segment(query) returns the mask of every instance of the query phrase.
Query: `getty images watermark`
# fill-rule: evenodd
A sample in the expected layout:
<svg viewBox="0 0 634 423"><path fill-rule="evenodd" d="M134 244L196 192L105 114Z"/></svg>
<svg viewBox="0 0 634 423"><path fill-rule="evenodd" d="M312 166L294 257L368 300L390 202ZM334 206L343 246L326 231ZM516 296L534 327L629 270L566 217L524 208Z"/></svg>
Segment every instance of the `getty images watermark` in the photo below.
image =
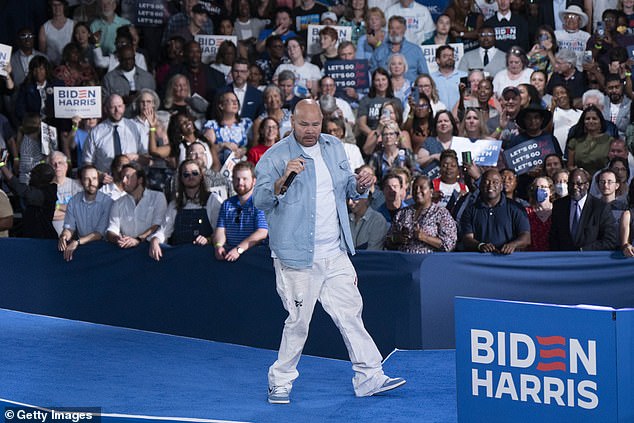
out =
<svg viewBox="0 0 634 423"><path fill-rule="evenodd" d="M100 423L101 419L101 409L93 407L81 407L77 408L59 407L53 407L37 409L30 407L6 407L4 410L4 423L34 422L49 423L78 423L83 422Z"/></svg>

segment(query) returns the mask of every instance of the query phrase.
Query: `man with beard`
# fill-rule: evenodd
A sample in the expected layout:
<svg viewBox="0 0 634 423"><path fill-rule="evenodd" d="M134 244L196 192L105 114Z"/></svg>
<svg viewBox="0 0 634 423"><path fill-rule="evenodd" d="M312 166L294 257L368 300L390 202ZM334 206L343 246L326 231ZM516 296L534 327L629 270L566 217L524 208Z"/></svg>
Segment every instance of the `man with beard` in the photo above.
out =
<svg viewBox="0 0 634 423"><path fill-rule="evenodd" d="M630 121L630 111L631 101L628 97L624 96L624 83L617 74L609 74L606 78L606 94L607 94L603 111L604 118L617 126L620 138L625 138L625 132Z"/></svg>
<svg viewBox="0 0 634 423"><path fill-rule="evenodd" d="M106 195L99 191L99 175L97 169L91 165L86 165L79 170L79 177L84 191L74 195L68 203L64 219L64 228L59 238L58 245L58 250L63 253L64 259L68 261L72 260L74 252L80 245L99 240L103 238L108 223L108 219L113 200Z"/></svg>
<svg viewBox="0 0 634 423"><path fill-rule="evenodd" d="M369 61L370 71L373 72L379 67L388 69L388 57L394 53L400 53L406 58L408 65L408 69L404 77L410 81L414 81L418 75L423 73L427 74L429 73L426 61L419 46L406 40L404 36L407 27L405 19L400 16L393 16L389 19L388 26L388 37L380 46L376 48Z"/></svg>
<svg viewBox="0 0 634 423"><path fill-rule="evenodd" d="M130 163L123 166L121 172L124 190L128 194L116 200L112 207L106 236L109 241L115 244L120 248L132 248L137 246L157 230L163 221L167 206L164 194L160 192L146 189L147 179L145 171L137 163Z"/></svg>
<svg viewBox="0 0 634 423"><path fill-rule="evenodd" d="M242 254L250 248L262 242L268 235L268 228L264 213L255 207L252 198L253 191L256 181L254 166L249 162L238 162L233 169L233 186L237 194L224 201L221 207L214 236L215 255L216 259L233 262L239 259Z"/></svg>
<svg viewBox="0 0 634 423"><path fill-rule="evenodd" d="M366 195L375 178L365 171L355 175L349 167L345 152L338 138L321 133L323 117L318 104L312 100L303 100L298 103L293 116L293 133L277 143L264 154L256 166L258 179L254 195L255 204L265 212L270 231L270 243L276 275L276 288L289 315L285 323L277 359L268 371L268 402L272 404L289 404L293 384L298 376L297 366L308 335L309 326L315 305L318 300L340 330L349 353L355 375L352 382L357 397L370 396L397 388L406 382L401 378L390 378L383 372L381 354L363 324L361 313L363 305L357 285L356 272L348 256L355 253L346 206L347 198L356 199ZM293 182L288 184L288 178L294 171L295 175Z"/></svg>
<svg viewBox="0 0 634 423"><path fill-rule="evenodd" d="M617 245L617 232L610 206L602 201L588 194L590 183L590 175L585 169L577 168L572 170L569 177L568 188L569 195L555 201L553 205L551 230L549 235L550 249L554 251L614 250Z"/></svg>
<svg viewBox="0 0 634 423"><path fill-rule="evenodd" d="M518 203L508 200L502 193L503 186L501 174L495 169L489 169L483 174L480 186L480 196L471 207L467 208L462 215L460 223L463 236L462 240L465 250L486 253L510 254L517 250L530 246L530 225L526 212Z"/></svg>
<svg viewBox="0 0 634 423"><path fill-rule="evenodd" d="M468 76L465 71L455 69L455 56L454 49L448 45L444 45L437 48L435 56L438 66L438 70L430 75L437 86L440 101L446 105L448 110L452 110L460 98L459 89L460 78Z"/></svg>
<svg viewBox="0 0 634 423"><path fill-rule="evenodd" d="M115 50L115 41L117 28L131 24L131 22L121 17L115 13L116 7L117 9L118 0L99 0L100 12L100 17L92 22L90 26L91 33L100 32L99 46L100 45L104 55L114 54Z"/></svg>
<svg viewBox="0 0 634 423"><path fill-rule="evenodd" d="M400 0L386 9L385 15L388 20L393 16L402 16L406 21L408 25L405 35L408 41L418 45L422 44L425 40L433 35L435 27L429 8L412 0Z"/></svg>

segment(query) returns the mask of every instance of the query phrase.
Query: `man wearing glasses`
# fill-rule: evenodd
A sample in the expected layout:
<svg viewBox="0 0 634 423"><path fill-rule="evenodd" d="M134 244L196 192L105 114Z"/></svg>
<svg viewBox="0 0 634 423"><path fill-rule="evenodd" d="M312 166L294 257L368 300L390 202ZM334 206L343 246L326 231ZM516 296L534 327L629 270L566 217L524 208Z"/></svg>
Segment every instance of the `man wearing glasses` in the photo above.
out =
<svg viewBox="0 0 634 423"><path fill-rule="evenodd" d="M36 56L42 56L47 57L43 53L34 49L34 35L32 30L28 28L23 28L18 33L18 39L17 48L12 55L11 59L12 75L16 87L20 86L28 74L29 64L32 59Z"/></svg>
<svg viewBox="0 0 634 423"><path fill-rule="evenodd" d="M258 116L264 112L263 95L257 88L250 86L247 82L249 76L249 72L248 68L249 64L245 59L239 58L232 64L231 74L233 81L223 92L233 91L239 100L239 113L241 118L248 118L254 121Z"/></svg>
<svg viewBox="0 0 634 423"><path fill-rule="evenodd" d="M613 215L610 206L602 201L588 194L590 183L590 174L582 168L575 168L569 176L568 189L569 195L555 201L553 206L551 231L549 237L550 249L554 251L614 250L617 245L617 233Z"/></svg>
<svg viewBox="0 0 634 423"><path fill-rule="evenodd" d="M466 72L473 69L482 69L488 76L493 76L506 67L506 63L505 54L495 47L495 33L493 28L485 26L480 29L478 40L480 47L474 50L465 53L460 62L459 69Z"/></svg>
<svg viewBox="0 0 634 423"><path fill-rule="evenodd" d="M252 196L256 180L254 165L249 162L238 162L233 169L233 186L237 194L231 197L222 204L214 237L215 255L216 259L232 262L237 261L245 251L266 239L268 235L268 228L264 213L254 206Z"/></svg>

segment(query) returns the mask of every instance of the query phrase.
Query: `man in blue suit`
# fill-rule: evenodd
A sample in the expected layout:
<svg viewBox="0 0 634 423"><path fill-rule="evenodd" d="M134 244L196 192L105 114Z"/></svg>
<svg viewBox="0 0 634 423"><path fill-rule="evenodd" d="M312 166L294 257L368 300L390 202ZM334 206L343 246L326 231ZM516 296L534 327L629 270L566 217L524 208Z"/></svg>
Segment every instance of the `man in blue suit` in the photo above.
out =
<svg viewBox="0 0 634 423"><path fill-rule="evenodd" d="M233 91L238 98L240 106L239 114L243 118L247 117L254 121L260 114L264 112L263 95L258 89L247 84L247 79L249 74L248 65L248 61L238 57L232 65L231 74L233 81L223 92Z"/></svg>

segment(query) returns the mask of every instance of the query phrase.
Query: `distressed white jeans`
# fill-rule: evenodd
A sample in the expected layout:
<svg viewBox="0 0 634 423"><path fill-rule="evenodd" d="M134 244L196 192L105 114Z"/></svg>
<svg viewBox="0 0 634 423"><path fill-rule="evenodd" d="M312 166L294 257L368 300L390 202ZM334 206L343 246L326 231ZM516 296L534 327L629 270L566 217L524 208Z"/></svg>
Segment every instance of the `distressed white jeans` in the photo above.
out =
<svg viewBox="0 0 634 423"><path fill-rule="evenodd" d="M315 261L310 269L292 269L282 265L278 259L274 259L277 291L289 315L285 322L277 360L269 369L268 377L269 387L278 386L286 387L290 392L293 381L300 375L296 368L308 335L309 326L316 302L320 301L325 311L329 314L340 331L349 354L355 374L352 380L356 396L365 396L384 383L387 378L383 372L381 363L382 357L373 340L363 325L362 316L362 299L356 284L357 278L355 270L346 253L342 253L334 257Z"/></svg>

